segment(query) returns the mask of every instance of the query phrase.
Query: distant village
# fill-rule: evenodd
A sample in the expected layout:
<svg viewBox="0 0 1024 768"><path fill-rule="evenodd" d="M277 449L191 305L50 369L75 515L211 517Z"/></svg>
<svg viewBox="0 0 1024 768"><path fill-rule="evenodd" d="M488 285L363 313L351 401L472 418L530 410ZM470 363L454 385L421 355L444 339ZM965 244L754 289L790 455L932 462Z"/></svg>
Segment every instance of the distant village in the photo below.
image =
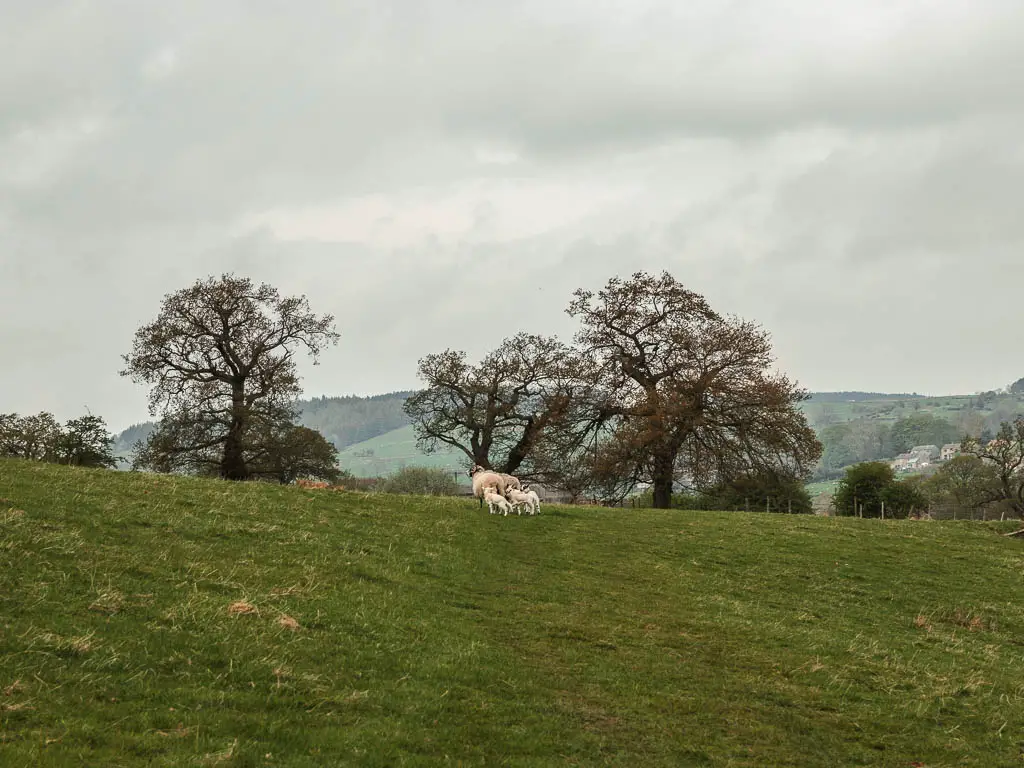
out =
<svg viewBox="0 0 1024 768"><path fill-rule="evenodd" d="M960 454L960 443L947 443L940 448L933 444L916 446L898 456L889 463L895 472L910 472L922 469L933 464L945 462Z"/></svg>

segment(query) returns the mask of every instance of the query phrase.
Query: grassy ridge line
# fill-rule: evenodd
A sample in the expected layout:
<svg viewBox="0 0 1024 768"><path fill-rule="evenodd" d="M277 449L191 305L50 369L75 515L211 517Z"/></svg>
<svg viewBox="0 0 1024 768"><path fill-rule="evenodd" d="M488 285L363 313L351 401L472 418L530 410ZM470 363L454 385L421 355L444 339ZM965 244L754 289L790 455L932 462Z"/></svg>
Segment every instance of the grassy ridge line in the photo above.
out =
<svg viewBox="0 0 1024 768"><path fill-rule="evenodd" d="M534 518L495 518L466 501L308 492L275 486L94 471L2 460L0 471L0 572L0 765L433 765L449 759L467 764L798 766L1017 765L1024 721L1020 543L993 535L994 526L805 518L770 515L553 508ZM233 616L228 606L243 599L257 611Z"/></svg>

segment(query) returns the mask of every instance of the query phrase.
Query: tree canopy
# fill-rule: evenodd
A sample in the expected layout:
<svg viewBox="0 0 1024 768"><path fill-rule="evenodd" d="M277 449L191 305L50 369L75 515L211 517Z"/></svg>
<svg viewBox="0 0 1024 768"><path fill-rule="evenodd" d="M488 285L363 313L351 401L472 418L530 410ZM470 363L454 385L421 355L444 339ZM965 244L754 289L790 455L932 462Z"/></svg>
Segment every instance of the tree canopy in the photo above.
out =
<svg viewBox="0 0 1024 768"><path fill-rule="evenodd" d="M628 281L613 277L597 295L578 289L567 312L582 323L576 338L582 356L595 362L595 386L591 389L607 398L593 409L612 418L606 461L614 466L614 475L652 483L655 507L668 508L676 481L699 487L715 484L745 473L773 473L804 478L821 454L821 445L797 406L808 395L782 374L769 370L774 362L768 334L754 323L720 315L698 294L685 288L666 272L657 277L637 272Z"/></svg>
<svg viewBox="0 0 1024 768"><path fill-rule="evenodd" d="M214 466L220 476L236 481L254 476L248 462L256 451L259 437L294 422L294 403L301 390L294 355L304 349L315 364L322 350L339 339L332 316L312 314L305 296L282 298L274 287L229 274L217 278L211 277L164 297L158 317L136 332L131 353L123 356L126 366L121 374L150 386L150 413L161 420L136 457L136 466L208 472Z"/></svg>
<svg viewBox="0 0 1024 768"><path fill-rule="evenodd" d="M101 417L90 414L69 420L62 427L51 413L42 412L36 415L22 417L15 413L0 414L0 456L4 456L78 466L114 468L118 465L112 451L114 437L108 432L105 421Z"/></svg>
<svg viewBox="0 0 1024 768"><path fill-rule="evenodd" d="M546 434L565 418L571 407L580 364L567 346L553 338L521 333L505 340L476 365L469 364L464 352L452 350L427 355L419 361L419 375L427 387L406 399L404 410L411 420L421 449L429 453L444 445L459 449L466 457L468 463L508 473L517 472Z"/></svg>
<svg viewBox="0 0 1024 768"><path fill-rule="evenodd" d="M1003 422L994 438L987 443L971 438L965 439L961 446L962 451L983 461L990 468L991 476L989 483L985 485L982 504L1001 503L1009 507L1017 517L1024 518L1024 418L1019 417L1011 422Z"/></svg>
<svg viewBox="0 0 1024 768"><path fill-rule="evenodd" d="M922 512L927 508L928 499L915 483L896 479L894 471L887 462L865 462L847 468L844 477L840 480L833 498L833 506L839 515L881 517L883 513L888 517L906 517L915 511Z"/></svg>

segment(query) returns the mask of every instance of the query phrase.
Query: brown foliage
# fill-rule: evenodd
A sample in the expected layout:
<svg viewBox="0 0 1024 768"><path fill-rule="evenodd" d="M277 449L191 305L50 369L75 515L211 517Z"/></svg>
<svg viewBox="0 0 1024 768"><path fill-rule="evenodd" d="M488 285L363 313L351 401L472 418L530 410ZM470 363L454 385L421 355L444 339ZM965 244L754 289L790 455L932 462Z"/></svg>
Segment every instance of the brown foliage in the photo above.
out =
<svg viewBox="0 0 1024 768"><path fill-rule="evenodd" d="M556 339L521 333L505 341L476 365L468 364L464 352L451 350L428 355L419 361L419 375L427 387L408 398L404 407L412 421L420 448L430 453L445 444L464 452L469 464L505 472L516 472L545 434L564 418L570 407L579 366L570 349Z"/></svg>
<svg viewBox="0 0 1024 768"><path fill-rule="evenodd" d="M666 272L659 277L637 272L629 281L614 277L598 295L579 289L567 312L583 323L576 339L584 356L596 362L594 392L605 393L605 400L594 405L594 412L614 415L604 451L594 451L606 476L650 481L654 487L654 506L667 507L677 478L697 485L717 482L741 472L757 471L803 476L820 456L821 446L796 405L808 395L783 375L769 370L774 361L768 333L753 323L717 314L703 297L683 287Z"/></svg>
<svg viewBox="0 0 1024 768"><path fill-rule="evenodd" d="M211 277L164 297L158 318L136 331L131 353L123 357L127 367L120 374L150 386L150 413L162 417L161 427L140 456L152 468L198 470L215 466L227 479L248 479L251 474L246 455L247 441L255 424L273 425L291 421L299 387L294 355L302 347L316 360L322 349L338 340L331 315L313 315L304 296L282 298L274 287L227 274L218 279Z"/></svg>
<svg viewBox="0 0 1024 768"><path fill-rule="evenodd" d="M965 439L961 446L963 453L981 460L990 471L992 478L981 490L983 504L1002 503L1008 506L1018 517L1024 518L1024 418L1019 417L1012 422L1003 422L995 438L984 445L977 439L969 438Z"/></svg>

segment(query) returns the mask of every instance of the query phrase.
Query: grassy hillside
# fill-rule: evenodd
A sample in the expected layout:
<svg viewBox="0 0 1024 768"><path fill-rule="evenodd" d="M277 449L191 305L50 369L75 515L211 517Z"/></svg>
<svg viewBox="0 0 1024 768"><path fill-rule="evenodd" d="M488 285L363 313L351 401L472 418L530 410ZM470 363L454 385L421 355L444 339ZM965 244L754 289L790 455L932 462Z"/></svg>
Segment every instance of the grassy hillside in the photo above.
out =
<svg viewBox="0 0 1024 768"><path fill-rule="evenodd" d="M1024 725L1024 607L1017 598L1024 561L1022 545L983 525L879 521L743 514L545 508L539 517L499 518L482 513L471 500L368 496L0 461L0 766L110 765L129 766L509 765L738 766L1003 766L1020 764Z"/></svg>
<svg viewBox="0 0 1024 768"><path fill-rule="evenodd" d="M417 449L413 427L408 425L349 447L339 452L338 461L340 466L359 477L374 477L387 475L405 466L423 466L444 468L464 474L466 468L467 460L464 453L452 450L426 455Z"/></svg>
<svg viewBox="0 0 1024 768"><path fill-rule="evenodd" d="M879 396L868 399L853 399L845 400L815 395L800 405L812 426L818 428L829 425L864 420L890 424L901 418L918 413L928 413L944 418L954 424L958 424L969 414L973 413L990 427L997 427L1000 420L1005 420L1024 413L1024 398L1020 395L989 393L985 395L955 395L931 397L911 396Z"/></svg>

